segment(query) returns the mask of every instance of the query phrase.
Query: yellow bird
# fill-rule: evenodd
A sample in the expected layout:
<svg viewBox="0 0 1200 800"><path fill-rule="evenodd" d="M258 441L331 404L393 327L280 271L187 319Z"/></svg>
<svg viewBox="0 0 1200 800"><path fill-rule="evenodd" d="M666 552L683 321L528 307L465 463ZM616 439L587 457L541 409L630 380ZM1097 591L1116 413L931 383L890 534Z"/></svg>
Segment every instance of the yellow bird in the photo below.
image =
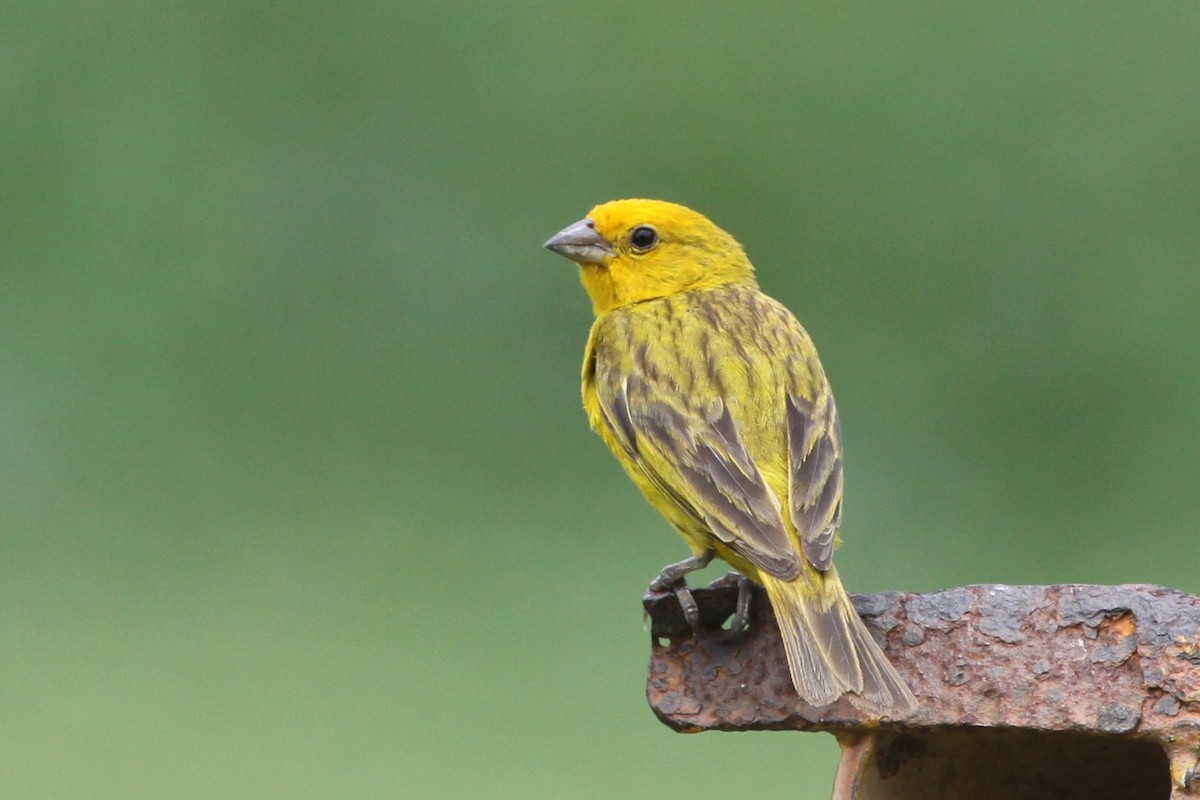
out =
<svg viewBox="0 0 1200 800"><path fill-rule="evenodd" d="M740 243L701 214L672 203L631 198L598 205L582 220L557 233L544 246L577 263L596 318L587 342L582 373L583 402L590 423L650 503L676 528L695 555L663 569L651 586L675 589L694 628L698 617L684 577L719 557L766 591L779 626L795 689L807 704L824 707L844 696L867 714L904 716L916 707L915 698L859 619L831 562L843 505L842 442L833 396L811 339L786 307L759 291L753 268ZM748 593L743 591L734 627L745 626Z"/></svg>

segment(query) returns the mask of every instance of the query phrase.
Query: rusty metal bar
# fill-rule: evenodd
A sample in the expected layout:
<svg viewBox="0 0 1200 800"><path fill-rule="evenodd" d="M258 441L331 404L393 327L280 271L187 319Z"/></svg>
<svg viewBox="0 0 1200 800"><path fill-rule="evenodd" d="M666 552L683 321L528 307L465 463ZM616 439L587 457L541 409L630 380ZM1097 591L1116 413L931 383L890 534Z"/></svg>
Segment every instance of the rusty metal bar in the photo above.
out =
<svg viewBox="0 0 1200 800"><path fill-rule="evenodd" d="M927 594L887 593L853 598L860 614L919 699L919 709L908 718L865 722L846 700L824 709L805 706L794 693L773 615L761 591L753 597L750 630L732 638L720 626L734 612L737 584L727 577L693 593L701 612L701 634L694 638L672 593L645 596L653 640L647 690L650 704L663 723L679 731L802 730L831 732L843 746L843 759L835 779L834 800L970 798L1009 800L1136 798L1180 800L1200 794L1200 597L1147 585L971 586Z"/></svg>

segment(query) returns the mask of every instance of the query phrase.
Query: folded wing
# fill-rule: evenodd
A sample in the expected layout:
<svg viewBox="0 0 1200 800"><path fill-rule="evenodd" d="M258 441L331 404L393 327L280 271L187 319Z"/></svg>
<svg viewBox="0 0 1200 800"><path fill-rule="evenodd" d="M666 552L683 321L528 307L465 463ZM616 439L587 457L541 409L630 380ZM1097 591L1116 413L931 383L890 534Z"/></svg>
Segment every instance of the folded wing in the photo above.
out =
<svg viewBox="0 0 1200 800"><path fill-rule="evenodd" d="M746 448L724 399L718 399L701 408L691 406L687 399L667 385L657 385L645 375L626 375L615 381L598 376L596 387L605 422L631 459L658 490L697 523L756 566L779 579L790 580L800 574L800 559L786 531L780 501L771 491Z"/></svg>

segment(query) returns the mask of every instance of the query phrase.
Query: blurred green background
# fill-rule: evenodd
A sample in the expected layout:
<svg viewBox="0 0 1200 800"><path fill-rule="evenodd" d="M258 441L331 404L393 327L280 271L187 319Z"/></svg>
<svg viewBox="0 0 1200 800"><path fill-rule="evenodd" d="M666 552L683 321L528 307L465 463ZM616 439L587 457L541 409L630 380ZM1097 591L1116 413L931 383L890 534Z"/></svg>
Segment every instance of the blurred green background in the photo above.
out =
<svg viewBox="0 0 1200 800"><path fill-rule="evenodd" d="M638 602L649 577L686 551L585 427L576 384L590 312L571 265L539 248L547 237L607 198L650 195L701 209L745 242L766 290L792 307L816 339L836 389L849 453L842 573L852 591L927 590L975 582L1156 582L1200 592L1196 566L1200 409L1200 4L983 4L811 3L801 7L611 3L183 2L9 4L0 31L0 165L0 474L1 796L17 798L444 798L827 796L837 749L826 735L673 735L643 702L648 643Z"/></svg>

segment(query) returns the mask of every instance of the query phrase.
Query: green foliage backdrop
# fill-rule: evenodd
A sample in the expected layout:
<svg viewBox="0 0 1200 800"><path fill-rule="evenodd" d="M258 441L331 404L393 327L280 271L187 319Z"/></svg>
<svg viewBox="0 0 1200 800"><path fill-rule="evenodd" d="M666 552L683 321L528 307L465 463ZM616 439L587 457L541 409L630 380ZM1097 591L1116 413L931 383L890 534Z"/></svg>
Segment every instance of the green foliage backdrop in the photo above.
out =
<svg viewBox="0 0 1200 800"><path fill-rule="evenodd" d="M821 735L672 735L646 709L640 592L659 567L685 552L584 427L576 379L590 312L571 265L539 249L542 240L604 199L655 196L698 207L745 242L766 289L793 308L815 337L837 392L849 452L843 576L851 590L929 589L975 582L1158 582L1197 592L1200 357L1200 6L1194 3L788 4L213 2L15 3L1 15L0 362L0 713L0 796L34 798L720 797L825 797L837 749Z"/></svg>

